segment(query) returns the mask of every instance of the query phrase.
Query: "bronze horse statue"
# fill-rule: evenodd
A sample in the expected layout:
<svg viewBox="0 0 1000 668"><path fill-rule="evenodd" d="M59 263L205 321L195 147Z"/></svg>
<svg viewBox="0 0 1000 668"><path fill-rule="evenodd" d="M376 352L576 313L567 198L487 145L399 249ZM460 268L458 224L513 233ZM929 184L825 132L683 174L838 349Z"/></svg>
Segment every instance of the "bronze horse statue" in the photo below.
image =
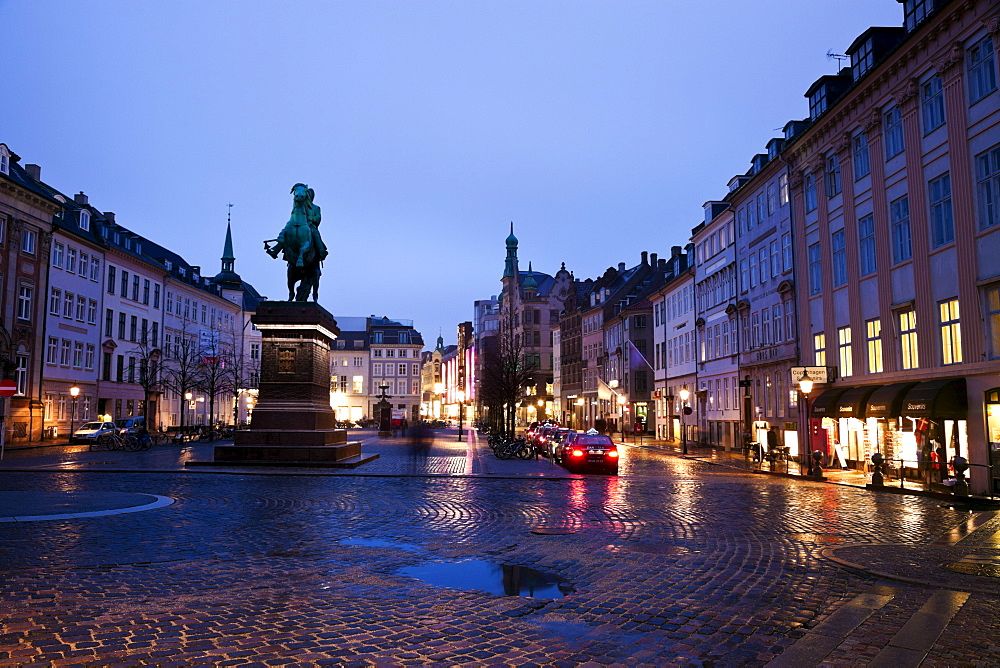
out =
<svg viewBox="0 0 1000 668"><path fill-rule="evenodd" d="M314 191L305 184L297 183L290 189L293 196L293 207L290 218L276 239L264 241L265 251L273 258L277 258L278 252L283 252L283 259L288 263L287 274L289 301L308 301L311 291L314 302L318 300L318 291L321 272L321 262L327 258L328 250L320 235L318 228L321 221L320 207L313 203ZM277 242L275 246L268 246L272 242Z"/></svg>

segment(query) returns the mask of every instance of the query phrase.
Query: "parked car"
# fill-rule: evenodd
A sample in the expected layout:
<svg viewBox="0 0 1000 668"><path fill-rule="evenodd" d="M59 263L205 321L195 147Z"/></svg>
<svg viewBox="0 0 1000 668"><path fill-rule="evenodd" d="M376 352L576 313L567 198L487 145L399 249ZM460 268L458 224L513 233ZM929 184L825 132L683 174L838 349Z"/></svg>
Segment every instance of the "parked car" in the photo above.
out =
<svg viewBox="0 0 1000 668"><path fill-rule="evenodd" d="M124 433L136 435L145 429L145 416L136 416L134 417L120 418L115 421L115 426Z"/></svg>
<svg viewBox="0 0 1000 668"><path fill-rule="evenodd" d="M556 452L563 442L572 435L577 432L568 428L559 428L550 432L546 437L545 450L542 454L547 457L554 460Z"/></svg>
<svg viewBox="0 0 1000 668"><path fill-rule="evenodd" d="M538 429L535 434L532 443L536 453L545 454L548 450L547 440L549 435L560 427L553 425L546 425Z"/></svg>
<svg viewBox="0 0 1000 668"><path fill-rule="evenodd" d="M95 421L86 423L74 432L69 439L71 443L83 443L92 444L96 442L101 435L115 431L117 427L114 422L106 421L108 422Z"/></svg>
<svg viewBox="0 0 1000 668"><path fill-rule="evenodd" d="M605 435L584 433L575 433L572 437L565 440L558 449L558 460L568 471L573 472L588 470L597 470L617 474L618 470L619 452L611 438Z"/></svg>

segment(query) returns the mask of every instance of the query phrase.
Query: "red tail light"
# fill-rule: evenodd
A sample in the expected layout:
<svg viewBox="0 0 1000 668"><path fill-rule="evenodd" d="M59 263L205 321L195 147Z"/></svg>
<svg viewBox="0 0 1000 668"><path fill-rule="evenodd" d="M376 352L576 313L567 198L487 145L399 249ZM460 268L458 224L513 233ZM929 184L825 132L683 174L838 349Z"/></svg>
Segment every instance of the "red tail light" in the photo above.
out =
<svg viewBox="0 0 1000 668"><path fill-rule="evenodd" d="M571 456L576 457L582 457L584 454L582 450L578 449L573 449L571 455Z"/></svg>
<svg viewBox="0 0 1000 668"><path fill-rule="evenodd" d="M619 455L617 449L612 449L607 452L607 456L611 458L617 458Z"/></svg>

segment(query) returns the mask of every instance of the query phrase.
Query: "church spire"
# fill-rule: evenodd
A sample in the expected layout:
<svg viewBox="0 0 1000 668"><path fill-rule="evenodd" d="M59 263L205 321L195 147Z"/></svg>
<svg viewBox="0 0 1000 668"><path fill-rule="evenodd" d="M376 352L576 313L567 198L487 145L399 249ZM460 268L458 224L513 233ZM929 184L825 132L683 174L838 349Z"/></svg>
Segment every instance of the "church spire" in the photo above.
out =
<svg viewBox="0 0 1000 668"><path fill-rule="evenodd" d="M227 228L224 246L223 255L221 259L221 271L214 279L215 283L228 288L238 287L243 283L241 278L234 270L235 258L233 248L231 226L231 209L234 204L228 204L230 212L227 218Z"/></svg>
<svg viewBox="0 0 1000 668"><path fill-rule="evenodd" d="M510 234L506 240L507 255L505 263L505 268L503 278L512 277L516 279L518 275L518 270L517 253L518 241L513 232L513 221L510 224Z"/></svg>

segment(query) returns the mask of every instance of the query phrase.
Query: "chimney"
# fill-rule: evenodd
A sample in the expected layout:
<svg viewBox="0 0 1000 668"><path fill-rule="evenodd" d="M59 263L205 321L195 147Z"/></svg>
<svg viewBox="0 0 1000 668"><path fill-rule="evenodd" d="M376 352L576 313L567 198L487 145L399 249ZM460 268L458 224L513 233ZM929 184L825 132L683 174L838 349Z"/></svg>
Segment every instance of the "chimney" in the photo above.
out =
<svg viewBox="0 0 1000 668"><path fill-rule="evenodd" d="M74 194L74 199L75 203L82 205L89 205L89 199L87 195L85 195L83 191L82 191L75 195Z"/></svg>
<svg viewBox="0 0 1000 668"><path fill-rule="evenodd" d="M105 217L109 224L114 224L115 222L115 214L116 213L108 211L110 212L103 212L104 217Z"/></svg>
<svg viewBox="0 0 1000 668"><path fill-rule="evenodd" d="M681 254L683 249L679 246L672 246L671 249L671 257L675 257Z"/></svg>
<svg viewBox="0 0 1000 668"><path fill-rule="evenodd" d="M658 261L658 268L663 269L665 269L667 264L667 260L662 258L661 257Z"/></svg>
<svg viewBox="0 0 1000 668"><path fill-rule="evenodd" d="M650 256L650 265L654 267L658 266L657 265L657 261L658 255L655 253L651 253Z"/></svg>
<svg viewBox="0 0 1000 668"><path fill-rule="evenodd" d="M196 274L200 275L201 271L201 267L199 266L193 265L192 264L191 269L194 274Z"/></svg>
<svg viewBox="0 0 1000 668"><path fill-rule="evenodd" d="M642 251L641 254L641 263L642 265L646 265L649 263L648 258L648 252L646 251Z"/></svg>
<svg viewBox="0 0 1000 668"><path fill-rule="evenodd" d="M626 269L626 263L621 261L618 265L618 272L624 272Z"/></svg>
<svg viewBox="0 0 1000 668"><path fill-rule="evenodd" d="M29 177L36 181L40 182L41 180L40 175L41 169L39 165L35 164L25 164L25 170Z"/></svg>

